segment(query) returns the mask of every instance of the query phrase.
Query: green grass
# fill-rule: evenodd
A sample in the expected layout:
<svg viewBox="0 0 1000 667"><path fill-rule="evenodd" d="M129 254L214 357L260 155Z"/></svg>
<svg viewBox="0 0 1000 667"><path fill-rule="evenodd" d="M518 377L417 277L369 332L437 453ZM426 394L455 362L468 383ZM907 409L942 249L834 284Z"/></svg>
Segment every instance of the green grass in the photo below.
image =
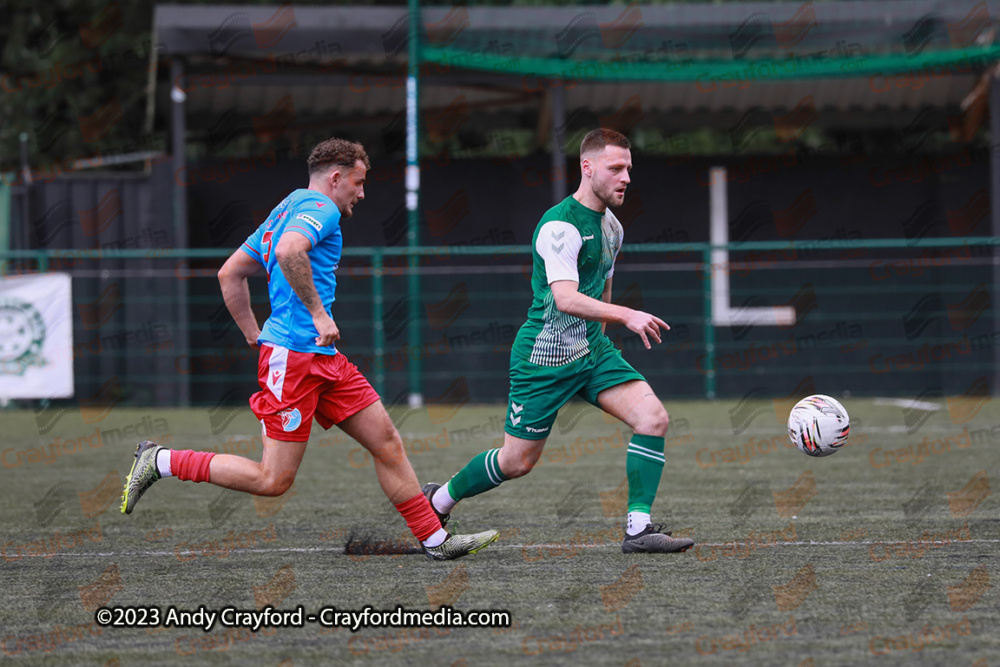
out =
<svg viewBox="0 0 1000 667"><path fill-rule="evenodd" d="M462 504L454 514L461 532L491 527L502 531L501 540L476 556L450 563L431 563L421 555L354 558L342 554L347 535L362 530L389 542L405 539L406 527L379 490L372 468L352 440L317 427L289 497L266 503L215 487L167 480L155 484L128 518L119 513L116 494L132 461L135 437L116 440L107 431L145 423L158 435L169 432L172 447L245 451L259 458L258 425L246 409L227 422L204 411L113 410L99 422L85 424L79 411L68 412L41 436L33 412L3 412L0 538L5 553L0 601L4 664L87 664L394 665L727 665L970 664L1000 654L997 571L1000 556L996 494L973 496L964 508L948 499L985 470L988 484L997 484L997 439L982 435L968 445L960 434L1000 424L999 402L988 403L967 423L953 424L946 409L932 414L914 434L907 434L901 406L846 399L854 424L850 446L829 459L811 459L786 445L784 430L770 402L743 406L750 428L734 436L730 415L737 401L669 403L673 423L654 518L694 538L700 547L681 555L625 556L619 550L621 486L624 480L624 429L589 407L568 405L535 472ZM508 609L516 625L510 629L394 630L330 631L315 625L251 635L222 629L93 629L91 604L255 609L268 600L314 612L323 606L430 609L432 600L453 602L457 609ZM441 424L442 412L395 413L420 481L443 481L501 435L459 433L503 419L502 406L465 406ZM922 442L953 437L949 451L876 469L886 452ZM962 632L916 651L903 648L900 637L959 623ZM744 464L710 454L746 443L752 438L775 441ZM90 438L51 462L29 460L28 451L85 435ZM886 551L885 543L916 543L925 531L962 538L921 551ZM764 639L739 649L726 636L744 635L752 628ZM947 591L969 580L968 609ZM49 648L30 638L55 634L65 639ZM872 655L887 644L880 637L896 638L900 650ZM69 643L66 628L83 626L85 635ZM753 549L754 537L779 543ZM246 548L218 551L228 540ZM776 597L775 585L794 589ZM953 402L956 419L968 414Z"/></svg>

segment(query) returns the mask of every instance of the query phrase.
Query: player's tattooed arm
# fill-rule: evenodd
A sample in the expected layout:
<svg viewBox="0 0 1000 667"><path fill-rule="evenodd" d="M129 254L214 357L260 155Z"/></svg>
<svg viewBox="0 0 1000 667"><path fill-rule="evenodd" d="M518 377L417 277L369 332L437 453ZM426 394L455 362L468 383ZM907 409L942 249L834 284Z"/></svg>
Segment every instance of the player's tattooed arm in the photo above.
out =
<svg viewBox="0 0 1000 667"><path fill-rule="evenodd" d="M225 263L218 274L223 297L228 310L244 335L247 342L251 347L256 347L260 329L255 315L252 309L247 278L259 272L261 268L259 263L241 250L237 250Z"/></svg>
<svg viewBox="0 0 1000 667"><path fill-rule="evenodd" d="M307 237L294 230L282 235L276 248L276 259L288 283L311 315L318 334L316 344L320 346L329 346L340 338L339 330L333 320L324 308L314 284L308 252L311 248L311 243Z"/></svg>

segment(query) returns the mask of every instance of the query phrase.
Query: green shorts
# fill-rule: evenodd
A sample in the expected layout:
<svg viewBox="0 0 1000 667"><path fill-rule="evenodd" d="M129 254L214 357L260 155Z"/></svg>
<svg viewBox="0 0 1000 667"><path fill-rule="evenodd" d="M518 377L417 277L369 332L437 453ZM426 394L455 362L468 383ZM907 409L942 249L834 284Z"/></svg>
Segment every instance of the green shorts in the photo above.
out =
<svg viewBox="0 0 1000 667"><path fill-rule="evenodd" d="M621 352L606 337L585 356L568 364L554 367L537 365L526 360L512 358L509 372L510 382L509 405L504 431L519 438L539 441L548 437L560 408L576 395L598 407L597 396L603 390L633 380L646 380L622 356Z"/></svg>

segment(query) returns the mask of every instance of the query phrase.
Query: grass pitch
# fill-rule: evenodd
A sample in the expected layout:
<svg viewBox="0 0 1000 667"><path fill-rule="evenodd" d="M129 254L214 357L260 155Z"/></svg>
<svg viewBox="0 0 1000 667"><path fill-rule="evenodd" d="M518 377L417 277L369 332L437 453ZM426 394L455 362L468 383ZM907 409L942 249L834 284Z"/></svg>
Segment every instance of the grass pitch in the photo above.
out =
<svg viewBox="0 0 1000 667"><path fill-rule="evenodd" d="M812 459L789 447L781 421L790 405L728 401L669 403L672 422L654 518L696 541L698 548L681 555L624 555L619 551L625 502L624 461L628 430L586 405L564 407L540 464L530 475L463 503L455 512L459 532L495 527L502 538L483 553L455 562L433 563L419 555L345 556L344 544L360 536L391 551L413 545L403 523L379 490L370 460L352 439L316 427L293 490L280 499L260 499L203 485L164 480L154 485L128 518L118 512L118 497L137 440L157 436L171 446L261 456L257 425L249 411L156 411L117 408L105 414L4 412L2 433L0 643L4 664L477 665L859 665L984 665L1000 656L997 578L1000 540L996 493L1000 405L941 401L938 411L918 411L869 399L845 399L854 426L849 446L831 458ZM93 622L98 606L151 605L182 610L275 607L316 613L321 607L429 610L443 604L462 610L508 610L514 623L510 628L367 629L356 632L318 626L260 630L97 627ZM443 481L501 436L503 406L464 406L454 411L436 408L394 414L420 481Z"/></svg>

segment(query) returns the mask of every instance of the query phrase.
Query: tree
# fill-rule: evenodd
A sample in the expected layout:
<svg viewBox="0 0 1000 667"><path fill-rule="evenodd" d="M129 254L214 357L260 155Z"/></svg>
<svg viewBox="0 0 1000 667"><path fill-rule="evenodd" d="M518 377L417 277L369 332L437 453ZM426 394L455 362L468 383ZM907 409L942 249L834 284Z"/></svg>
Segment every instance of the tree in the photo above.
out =
<svg viewBox="0 0 1000 667"><path fill-rule="evenodd" d="M19 134L28 135L32 166L43 170L76 158L162 148L165 142L147 132L147 93L150 69L152 6L145 3L123 3L116 0L62 0L46 3L13 0L9 19L0 26L0 112L5 121L0 127L0 168L8 170L17 166Z"/></svg>

